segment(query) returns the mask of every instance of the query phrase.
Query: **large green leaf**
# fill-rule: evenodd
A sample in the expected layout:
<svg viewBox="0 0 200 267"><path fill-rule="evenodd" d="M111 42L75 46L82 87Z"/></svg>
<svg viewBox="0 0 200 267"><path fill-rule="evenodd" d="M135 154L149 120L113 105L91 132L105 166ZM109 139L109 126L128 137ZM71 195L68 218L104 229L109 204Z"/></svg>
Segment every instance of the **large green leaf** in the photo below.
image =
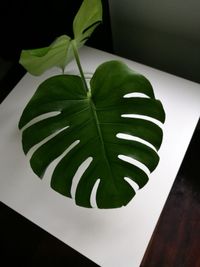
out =
<svg viewBox="0 0 200 267"><path fill-rule="evenodd" d="M60 67L64 71L66 65L73 59L74 55L72 46L72 42L74 42L77 48L81 48L90 36L96 27L102 20L102 9L101 0L84 0L73 22L74 41L68 35L63 35L55 39L55 41L47 47L27 50L22 50L19 63L30 73L33 75L40 75L47 70L55 66Z"/></svg>
<svg viewBox="0 0 200 267"><path fill-rule="evenodd" d="M99 208L113 208L122 206L127 204L135 194L133 187L123 177L128 177L142 188L148 180L146 170L136 164L129 163L119 158L119 155L124 155L132 158L146 166L151 173L158 164L159 158L157 152L162 142L162 130L157 124L146 118L150 117L164 123L165 115L161 102L155 99L152 87L147 79L129 69L124 63L117 61L110 61L98 66L90 82L91 90L88 94L84 88L80 77L72 75L61 75L52 77L42 83L24 110L18 127L23 129L23 147L25 154L35 145L39 144L32 156L30 162L33 170L41 179L48 165L61 155L62 156L53 173L51 183L53 189L68 197L72 197L72 181L80 165L86 161L89 165L82 174L76 189L75 200L78 205L91 208L91 193L98 180L100 180L96 193L96 203ZM137 140L127 140L116 137L118 133L128 134L140 138ZM145 97L139 96L123 97L131 93L143 93ZM123 114L136 114L135 118L124 117ZM40 118L43 114L50 117ZM137 116L143 114L143 118ZM64 152L68 149L68 153Z"/></svg>

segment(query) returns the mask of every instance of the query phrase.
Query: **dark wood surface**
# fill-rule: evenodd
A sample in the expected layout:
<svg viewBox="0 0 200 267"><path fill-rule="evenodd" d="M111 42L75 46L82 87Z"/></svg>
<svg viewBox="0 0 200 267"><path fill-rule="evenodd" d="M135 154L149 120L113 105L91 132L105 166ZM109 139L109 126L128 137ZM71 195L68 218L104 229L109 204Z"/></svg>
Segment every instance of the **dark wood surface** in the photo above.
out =
<svg viewBox="0 0 200 267"><path fill-rule="evenodd" d="M4 266L25 267L49 267L74 266L93 267L98 266L93 262L88 259L82 255L37 226L20 215L2 203L0 201L0 220L1 224L0 231L0 266Z"/></svg>
<svg viewBox="0 0 200 267"><path fill-rule="evenodd" d="M200 163L200 127L198 126L194 134L180 169L173 186L163 210L142 262L141 267L200 267L200 175L199 171Z"/></svg>

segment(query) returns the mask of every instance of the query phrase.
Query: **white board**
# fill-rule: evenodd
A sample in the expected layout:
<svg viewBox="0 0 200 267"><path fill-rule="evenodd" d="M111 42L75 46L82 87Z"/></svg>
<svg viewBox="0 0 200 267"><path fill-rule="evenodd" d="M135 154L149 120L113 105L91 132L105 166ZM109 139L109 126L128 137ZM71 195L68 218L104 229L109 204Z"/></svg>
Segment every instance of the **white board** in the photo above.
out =
<svg viewBox="0 0 200 267"><path fill-rule="evenodd" d="M50 188L48 178L41 180L35 176L29 165L28 159L22 151L21 142L21 134L17 127L18 121L25 106L39 84L50 75L58 73L55 69L47 72L39 77L34 77L27 73L0 106L0 200L7 205L53 235L101 266L108 267L138 267L140 264L150 239L180 166L196 125L200 114L200 85L131 61L120 58L134 70L141 73L147 77L153 85L156 97L161 100L166 112L166 121L164 127L164 140L159 152L160 162L157 168L150 176L150 180L144 188L137 192L135 198L124 208L109 210L88 209L75 206L73 201L57 193ZM100 63L118 57L85 46L81 51L81 60L86 72L92 72ZM78 70L73 62L66 68L70 73Z"/></svg>

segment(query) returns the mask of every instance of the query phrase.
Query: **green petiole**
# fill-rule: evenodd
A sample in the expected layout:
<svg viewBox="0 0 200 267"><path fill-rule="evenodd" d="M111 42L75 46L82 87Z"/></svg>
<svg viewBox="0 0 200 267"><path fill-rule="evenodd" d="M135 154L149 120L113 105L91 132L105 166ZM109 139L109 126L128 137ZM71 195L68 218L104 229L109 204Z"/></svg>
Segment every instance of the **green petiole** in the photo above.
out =
<svg viewBox="0 0 200 267"><path fill-rule="evenodd" d="M78 50L76 45L76 41L74 40L72 40L71 43L73 50L76 62L80 73L84 88L87 93L89 90L87 85L86 80L84 76L83 70L81 65L80 60L78 53Z"/></svg>

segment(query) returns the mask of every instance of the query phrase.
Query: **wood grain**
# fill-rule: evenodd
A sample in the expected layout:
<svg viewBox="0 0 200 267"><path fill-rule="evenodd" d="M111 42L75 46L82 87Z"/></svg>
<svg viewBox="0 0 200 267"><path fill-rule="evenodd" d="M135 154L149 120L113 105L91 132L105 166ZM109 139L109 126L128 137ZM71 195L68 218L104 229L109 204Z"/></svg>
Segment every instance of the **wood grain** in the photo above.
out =
<svg viewBox="0 0 200 267"><path fill-rule="evenodd" d="M200 267L200 176L199 172L200 162L200 129L199 125L196 129L180 169L166 203L152 237L140 267Z"/></svg>

